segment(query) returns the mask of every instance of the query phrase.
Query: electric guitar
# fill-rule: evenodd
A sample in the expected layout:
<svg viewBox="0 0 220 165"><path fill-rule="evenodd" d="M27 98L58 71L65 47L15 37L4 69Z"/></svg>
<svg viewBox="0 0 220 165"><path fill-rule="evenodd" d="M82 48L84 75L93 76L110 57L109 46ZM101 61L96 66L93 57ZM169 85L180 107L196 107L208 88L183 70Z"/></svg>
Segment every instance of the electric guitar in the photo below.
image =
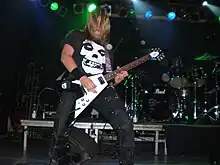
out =
<svg viewBox="0 0 220 165"><path fill-rule="evenodd" d="M128 71L146 62L147 61L152 59L160 61L165 57L164 54L161 49L157 48L154 48L150 50L150 53L118 69L112 72L105 75L100 74L88 77L90 79L91 79L96 86L96 89L97 93L90 92L85 88L82 86L79 80L73 80L72 83L80 86L83 92L83 96L77 99L76 98L75 107L75 119L81 114L83 110L85 110L88 105L105 89L108 84L108 81L114 79L117 74L118 73L122 70L124 71ZM66 88L66 84L62 84L61 86L64 90Z"/></svg>

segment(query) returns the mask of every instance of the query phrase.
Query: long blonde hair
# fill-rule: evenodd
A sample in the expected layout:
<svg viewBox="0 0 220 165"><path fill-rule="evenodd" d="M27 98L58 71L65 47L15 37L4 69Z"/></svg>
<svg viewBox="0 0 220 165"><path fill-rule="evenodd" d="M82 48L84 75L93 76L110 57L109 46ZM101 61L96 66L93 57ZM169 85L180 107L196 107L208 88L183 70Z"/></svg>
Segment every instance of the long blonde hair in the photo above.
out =
<svg viewBox="0 0 220 165"><path fill-rule="evenodd" d="M110 29L110 21L109 17L105 11L100 8L98 8L93 12L89 13L87 22L86 26L85 31L86 34L88 39L93 39L93 36L91 34L92 28L98 24L98 22L101 30L102 36L100 40L101 43L105 45L107 45L109 41Z"/></svg>

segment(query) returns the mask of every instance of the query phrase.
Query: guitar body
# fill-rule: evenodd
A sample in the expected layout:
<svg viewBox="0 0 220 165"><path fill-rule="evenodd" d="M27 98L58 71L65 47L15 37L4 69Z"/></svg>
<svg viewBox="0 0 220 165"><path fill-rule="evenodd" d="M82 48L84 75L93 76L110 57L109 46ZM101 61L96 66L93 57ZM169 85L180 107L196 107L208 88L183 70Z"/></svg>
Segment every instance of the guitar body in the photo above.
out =
<svg viewBox="0 0 220 165"><path fill-rule="evenodd" d="M91 103L106 87L108 84L103 75L101 74L97 74L99 75L90 76L89 79L91 79L96 86L96 89L97 93L90 92L85 88L82 86L79 80L75 80L71 82L74 84L76 84L80 86L81 87L84 94L82 97L77 98L76 102L75 103L75 118L79 116Z"/></svg>

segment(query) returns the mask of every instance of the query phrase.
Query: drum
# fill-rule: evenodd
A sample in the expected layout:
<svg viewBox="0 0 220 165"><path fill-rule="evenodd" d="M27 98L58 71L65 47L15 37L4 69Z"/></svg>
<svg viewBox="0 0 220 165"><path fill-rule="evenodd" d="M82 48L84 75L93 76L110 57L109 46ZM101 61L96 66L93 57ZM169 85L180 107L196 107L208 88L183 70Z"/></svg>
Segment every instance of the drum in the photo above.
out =
<svg viewBox="0 0 220 165"><path fill-rule="evenodd" d="M162 121L168 121L171 116L172 115L170 110L169 109L169 104L168 97L169 99L168 87L165 85L158 84L154 84L152 88L145 90L143 96L142 94L143 109L141 117L142 118L149 121L149 120Z"/></svg>
<svg viewBox="0 0 220 165"><path fill-rule="evenodd" d="M60 101L60 96L56 89L51 88L47 87L43 89L42 89L38 96L38 104L42 112L43 118L45 118L49 117L49 118L53 117L56 113L56 109Z"/></svg>
<svg viewBox="0 0 220 165"><path fill-rule="evenodd" d="M193 82L196 82L196 86L199 87L203 86L205 84L205 80L207 76L207 74L205 73L203 68L201 67L199 68L195 66L193 69L192 73L191 74L191 78Z"/></svg>
<svg viewBox="0 0 220 165"><path fill-rule="evenodd" d="M187 78L187 74L184 72L182 68L179 68L175 67L171 69L168 74L169 76L169 80L168 84L172 87L176 89L186 88L187 87L189 83Z"/></svg>

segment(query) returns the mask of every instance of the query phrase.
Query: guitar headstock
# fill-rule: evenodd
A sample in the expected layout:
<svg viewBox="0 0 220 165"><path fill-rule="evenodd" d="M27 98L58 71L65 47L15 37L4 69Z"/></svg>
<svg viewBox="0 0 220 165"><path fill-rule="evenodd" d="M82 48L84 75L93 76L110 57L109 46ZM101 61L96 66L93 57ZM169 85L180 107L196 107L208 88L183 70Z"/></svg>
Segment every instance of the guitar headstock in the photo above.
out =
<svg viewBox="0 0 220 165"><path fill-rule="evenodd" d="M152 60L156 60L161 61L165 58L164 52L159 48L151 48L150 51L149 55L151 56Z"/></svg>

